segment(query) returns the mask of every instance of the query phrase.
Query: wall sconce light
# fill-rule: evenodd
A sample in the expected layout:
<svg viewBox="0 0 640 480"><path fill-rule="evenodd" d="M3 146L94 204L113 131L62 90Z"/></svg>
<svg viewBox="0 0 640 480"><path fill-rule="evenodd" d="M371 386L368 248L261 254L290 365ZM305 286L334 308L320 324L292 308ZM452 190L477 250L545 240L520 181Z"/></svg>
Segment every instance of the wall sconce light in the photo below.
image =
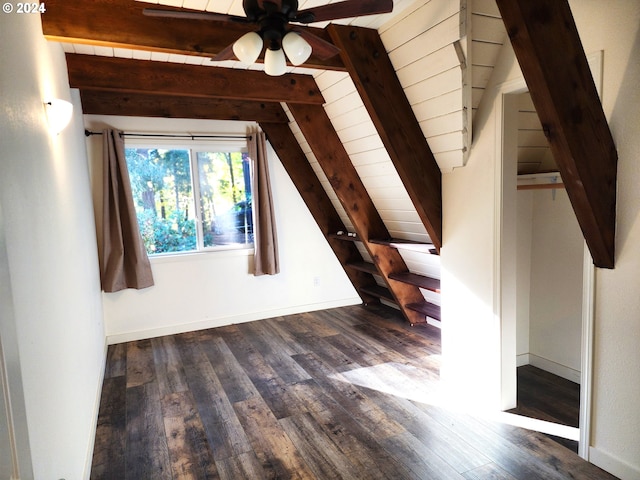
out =
<svg viewBox="0 0 640 480"><path fill-rule="evenodd" d="M73 111L73 105L68 101L60 99L51 99L44 102L49 127L51 134L58 135L70 122Z"/></svg>

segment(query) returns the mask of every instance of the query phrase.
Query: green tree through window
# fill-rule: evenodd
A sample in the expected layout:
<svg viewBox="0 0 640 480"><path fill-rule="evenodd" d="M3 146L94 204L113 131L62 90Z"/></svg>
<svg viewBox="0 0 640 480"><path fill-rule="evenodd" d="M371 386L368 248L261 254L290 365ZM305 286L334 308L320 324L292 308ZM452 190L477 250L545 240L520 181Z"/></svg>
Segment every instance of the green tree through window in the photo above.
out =
<svg viewBox="0 0 640 480"><path fill-rule="evenodd" d="M227 152L139 147L126 148L126 157L139 226L147 252L153 254L194 251L225 246L243 246L253 243L253 228L250 180L250 163L247 155L239 151Z"/></svg>

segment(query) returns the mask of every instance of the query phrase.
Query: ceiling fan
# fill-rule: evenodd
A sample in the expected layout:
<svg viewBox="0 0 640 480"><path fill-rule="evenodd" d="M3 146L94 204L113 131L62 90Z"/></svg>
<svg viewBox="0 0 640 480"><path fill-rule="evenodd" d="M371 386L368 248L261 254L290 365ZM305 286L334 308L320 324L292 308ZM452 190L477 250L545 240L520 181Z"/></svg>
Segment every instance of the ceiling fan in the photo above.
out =
<svg viewBox="0 0 640 480"><path fill-rule="evenodd" d="M170 10L147 8L143 10L144 15L150 16L200 20L225 21L257 25L257 30L245 34L213 58L214 61L230 60L235 57L244 63L251 64L257 60L266 43L264 60L265 72L269 75L275 76L285 74L287 57L292 65L302 65L310 56L312 52L320 59L327 59L339 53L339 49L333 44L294 24L307 24L391 12L393 8L393 0L346 0L330 4L298 10L298 0L243 0L244 17L217 13L188 10Z"/></svg>

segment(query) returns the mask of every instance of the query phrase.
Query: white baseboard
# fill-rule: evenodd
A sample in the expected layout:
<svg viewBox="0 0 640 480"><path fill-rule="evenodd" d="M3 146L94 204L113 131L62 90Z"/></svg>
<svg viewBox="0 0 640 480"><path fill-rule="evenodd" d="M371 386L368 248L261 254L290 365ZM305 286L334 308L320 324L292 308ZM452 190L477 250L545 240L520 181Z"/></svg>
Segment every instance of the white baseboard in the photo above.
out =
<svg viewBox="0 0 640 480"><path fill-rule="evenodd" d="M516 360L516 366L519 367L530 364L530 360L528 352L527 354L523 354L517 355Z"/></svg>
<svg viewBox="0 0 640 480"><path fill-rule="evenodd" d="M520 366L530 364L543 370L579 384L581 383L581 375L580 371L574 369L547 359L531 353L520 355L517 358L517 365ZM519 362L524 360L525 355L529 361L521 364Z"/></svg>
<svg viewBox="0 0 640 480"><path fill-rule="evenodd" d="M618 477L622 480L640 480L640 465L636 466L631 465L595 447L589 447L589 462Z"/></svg>
<svg viewBox="0 0 640 480"><path fill-rule="evenodd" d="M207 319L192 322L166 326L162 327L107 335L107 342L109 345L133 341L206 329L270 318L307 312L360 304L363 303L359 297L358 297L304 305L298 305L284 308L245 313L239 315Z"/></svg>

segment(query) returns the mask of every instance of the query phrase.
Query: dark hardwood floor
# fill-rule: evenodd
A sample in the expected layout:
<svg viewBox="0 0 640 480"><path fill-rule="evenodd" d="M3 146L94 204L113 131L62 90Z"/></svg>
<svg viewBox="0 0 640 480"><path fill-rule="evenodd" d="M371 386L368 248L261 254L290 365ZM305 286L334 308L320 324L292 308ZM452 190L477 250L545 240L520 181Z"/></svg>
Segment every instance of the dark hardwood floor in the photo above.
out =
<svg viewBox="0 0 640 480"><path fill-rule="evenodd" d="M540 369L531 365L525 365L517 368L517 407L508 412L528 417L577 428L579 427L580 398L580 385L553 374ZM578 443L579 442L549 435L552 439L575 452L578 452Z"/></svg>
<svg viewBox="0 0 640 480"><path fill-rule="evenodd" d="M438 330L428 326L408 327L397 313L384 308L356 306L284 317L110 346L97 429L91 479L100 479L376 479L614 479L542 434L478 418L429 403L438 389L440 341Z"/></svg>

